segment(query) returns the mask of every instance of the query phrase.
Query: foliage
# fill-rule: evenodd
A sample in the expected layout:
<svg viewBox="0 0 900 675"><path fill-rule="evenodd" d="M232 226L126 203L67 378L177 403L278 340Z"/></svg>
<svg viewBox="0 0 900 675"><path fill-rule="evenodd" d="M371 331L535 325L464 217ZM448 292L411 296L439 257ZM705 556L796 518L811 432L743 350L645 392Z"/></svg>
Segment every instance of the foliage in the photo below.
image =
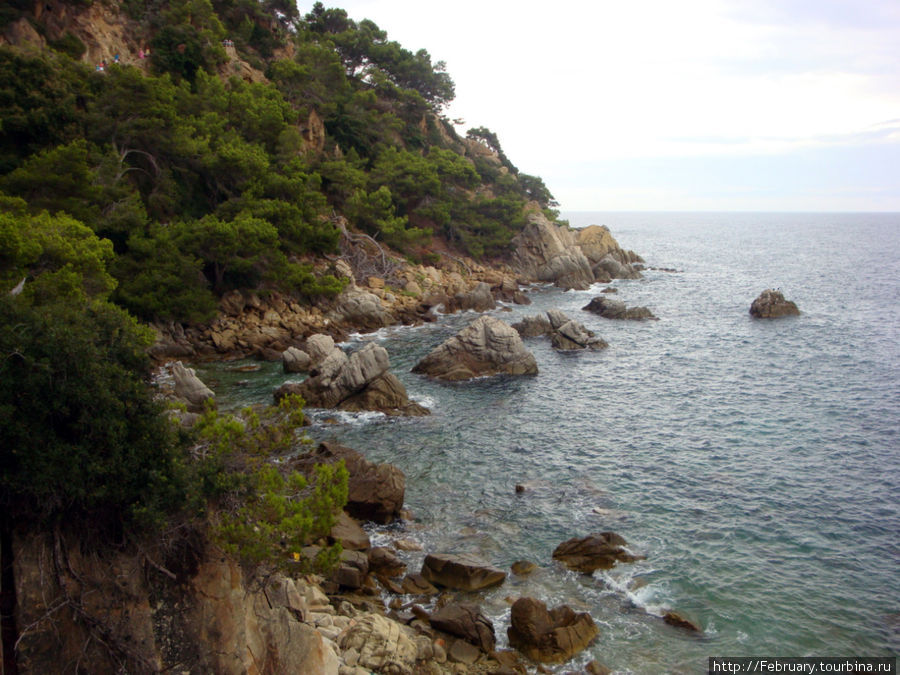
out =
<svg viewBox="0 0 900 675"><path fill-rule="evenodd" d="M316 466L311 479L298 472L285 469L282 459L298 442L309 443L308 439L298 436L298 429L303 424L302 398L291 396L283 398L278 406L267 409L261 416L251 409L244 410L241 417L222 416L213 409L208 410L195 427L196 444L192 452L201 459L196 463L203 499L212 501L215 513L213 535L224 548L249 563L284 564L305 546L329 533L348 497L348 475L343 463ZM306 561L310 569L324 570L334 565L340 556L340 544L323 548L315 560Z"/></svg>

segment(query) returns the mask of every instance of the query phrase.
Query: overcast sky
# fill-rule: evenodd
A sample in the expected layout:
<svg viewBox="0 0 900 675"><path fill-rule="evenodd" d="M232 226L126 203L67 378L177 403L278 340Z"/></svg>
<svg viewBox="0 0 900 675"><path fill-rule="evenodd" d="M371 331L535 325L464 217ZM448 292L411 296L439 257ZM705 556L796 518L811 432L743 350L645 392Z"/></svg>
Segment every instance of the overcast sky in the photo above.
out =
<svg viewBox="0 0 900 675"><path fill-rule="evenodd" d="M496 133L507 155L523 172L540 175L565 210L723 210L900 211L900 0L558 0L554 2L462 0L434 3L421 0L346 0L324 4L344 8L354 20L371 19L408 50L427 49L434 61L445 60L458 96L446 114L466 121L457 131L484 125ZM299 2L302 14L313 4Z"/></svg>

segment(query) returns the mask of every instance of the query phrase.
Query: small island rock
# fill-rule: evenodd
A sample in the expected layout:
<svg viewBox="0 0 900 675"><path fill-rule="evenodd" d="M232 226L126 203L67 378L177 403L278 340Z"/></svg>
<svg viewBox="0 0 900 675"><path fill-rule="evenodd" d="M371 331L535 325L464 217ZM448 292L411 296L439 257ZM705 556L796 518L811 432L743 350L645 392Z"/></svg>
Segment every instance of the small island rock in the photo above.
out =
<svg viewBox="0 0 900 675"><path fill-rule="evenodd" d="M752 303L749 311L751 315L757 318L776 318L800 314L798 307L794 302L785 299L783 293L777 290L767 289L762 292Z"/></svg>
<svg viewBox="0 0 900 675"><path fill-rule="evenodd" d="M515 329L499 319L489 316L481 316L468 326L433 350L414 366L412 371L447 381L461 381L483 376L503 374L518 375L535 374L539 371L534 356L525 347Z"/></svg>
<svg viewBox="0 0 900 675"><path fill-rule="evenodd" d="M648 308L644 307L627 308L623 301L603 296L597 296L581 309L600 315L602 318L615 319L640 320L656 318Z"/></svg>
<svg viewBox="0 0 900 675"><path fill-rule="evenodd" d="M430 583L466 591L472 591L500 584L506 579L506 573L474 556L466 554L461 555L447 554L429 554L424 560L421 574Z"/></svg>
<svg viewBox="0 0 900 675"><path fill-rule="evenodd" d="M176 397L185 402L190 412L204 412L208 400L214 400L214 392L197 377L194 369L185 367L179 360L173 364L172 371L175 382L174 389Z"/></svg>
<svg viewBox="0 0 900 675"><path fill-rule="evenodd" d="M451 603L438 609L431 615L429 620L432 627L458 637L478 647L485 652L491 652L495 647L495 634L493 625L490 619L483 614L477 605L465 603Z"/></svg>
<svg viewBox="0 0 900 675"><path fill-rule="evenodd" d="M573 538L561 543L554 551L551 557L562 562L572 570L589 574L598 569L610 569L618 562L633 562L640 558L628 553L623 547L628 544L621 535L611 532L602 532L579 538Z"/></svg>

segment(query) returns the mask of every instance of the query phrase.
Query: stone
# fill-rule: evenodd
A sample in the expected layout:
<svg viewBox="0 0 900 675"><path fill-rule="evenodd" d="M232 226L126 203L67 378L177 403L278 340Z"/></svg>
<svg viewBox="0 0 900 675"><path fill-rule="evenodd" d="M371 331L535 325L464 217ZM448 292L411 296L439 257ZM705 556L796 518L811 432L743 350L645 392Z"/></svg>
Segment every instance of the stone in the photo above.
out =
<svg viewBox="0 0 900 675"><path fill-rule="evenodd" d="M511 326L524 338L545 336L552 334L553 328L545 313L544 315L536 315L526 316Z"/></svg>
<svg viewBox="0 0 900 675"><path fill-rule="evenodd" d="M336 347L332 337L325 334L315 334L307 337L304 347L310 359L310 368L316 368Z"/></svg>
<svg viewBox="0 0 900 675"><path fill-rule="evenodd" d="M349 473L348 486L348 501L344 509L352 516L363 521L369 520L384 524L392 522L399 517L405 496L405 476L400 469L390 464L377 464L370 462L360 453L348 447L331 442L323 442L313 451L294 460L294 466L308 474L312 472L315 464L327 463L331 464L343 460Z"/></svg>
<svg viewBox="0 0 900 675"><path fill-rule="evenodd" d="M366 613L356 617L356 623L348 628L339 638L339 645L342 650L354 649L358 655L357 665L375 672L396 675L406 675L412 672L418 653L418 648L408 628L392 620L374 613Z"/></svg>
<svg viewBox="0 0 900 675"><path fill-rule="evenodd" d="M528 214L525 227L512 240L512 265L517 272L529 280L551 282L563 288L569 289L586 290L594 281L594 276L589 260L577 245L574 232L550 222L542 212L536 210Z"/></svg>
<svg viewBox="0 0 900 675"><path fill-rule="evenodd" d="M589 675L612 675L613 671L608 667L595 660L592 660L586 665L585 670Z"/></svg>
<svg viewBox="0 0 900 675"><path fill-rule="evenodd" d="M337 522L329 533L329 537L332 542L340 542L344 550L368 550L371 546L370 540L367 534L357 522L344 511L341 511Z"/></svg>
<svg viewBox="0 0 900 675"><path fill-rule="evenodd" d="M477 605L465 603L452 603L439 608L431 614L429 621L432 627L463 639L485 652L491 652L495 647L495 636L493 624L481 611Z"/></svg>
<svg viewBox="0 0 900 675"><path fill-rule="evenodd" d="M523 560L514 562L511 567L511 571L518 576L525 576L530 574L537 568L536 564L530 561Z"/></svg>
<svg viewBox="0 0 900 675"><path fill-rule="evenodd" d="M337 299L334 309L329 316L333 321L346 325L362 332L370 332L392 324L394 320L391 314L382 304L380 299L374 294L363 290L357 287L348 287Z"/></svg>
<svg viewBox="0 0 900 675"><path fill-rule="evenodd" d="M502 584L506 577L506 573L499 569L470 554L428 554L424 560L421 575L431 583L450 588L467 591L471 591Z"/></svg>
<svg viewBox="0 0 900 675"><path fill-rule="evenodd" d="M464 640L457 640L452 643L447 651L447 656L450 661L467 665L472 665L480 658L481 652L478 647Z"/></svg>
<svg viewBox="0 0 900 675"><path fill-rule="evenodd" d="M566 314L559 310L551 309L543 315L527 316L512 326L523 337L549 336L552 344L555 349L563 351L583 349L599 350L608 347L608 344L581 324L569 318Z"/></svg>
<svg viewBox="0 0 900 675"><path fill-rule="evenodd" d="M391 549L384 547L375 547L370 549L368 553L369 561L369 569L376 575L390 578L399 576L405 573L407 566Z"/></svg>
<svg viewBox="0 0 900 675"><path fill-rule="evenodd" d="M494 317L483 315L433 350L414 366L413 371L447 381L459 381L472 379L476 377L504 374L515 375L537 374L538 368L533 354L526 349L518 333L509 325Z"/></svg>
<svg viewBox="0 0 900 675"><path fill-rule="evenodd" d="M655 319L655 317L649 309L644 307L627 308L626 304L622 301L617 299L601 296L595 297L586 305L582 309L599 315L604 318L611 319L637 320L650 319Z"/></svg>
<svg viewBox="0 0 900 675"><path fill-rule="evenodd" d="M600 632L589 613L577 613L565 604L548 611L544 603L533 598L524 597L519 599L512 605L510 623L507 633L510 645L532 660L543 663L563 663L587 647Z"/></svg>
<svg viewBox="0 0 900 675"><path fill-rule="evenodd" d="M309 369L311 361L310 356L305 352L295 347L290 347L282 353L281 357L284 373L300 373L305 372Z"/></svg>
<svg viewBox="0 0 900 675"><path fill-rule="evenodd" d="M401 585L405 593L412 595L436 595L440 591L421 574L415 573L406 576L402 581Z"/></svg>
<svg viewBox="0 0 900 675"><path fill-rule="evenodd" d="M630 264L622 261L612 254L608 254L592 266L592 272L597 280L606 282L611 279L638 279L642 278L641 273Z"/></svg>
<svg viewBox="0 0 900 675"><path fill-rule="evenodd" d="M474 289L456 294L449 300L446 306L446 311L451 312L471 310L478 312L488 311L496 308L496 304L489 284L485 282L479 282Z"/></svg>
<svg viewBox="0 0 900 675"><path fill-rule="evenodd" d="M172 373L175 381L174 390L176 396L187 404L188 410L192 412L204 412L208 400L214 400L214 393L196 375L194 369L186 367L178 360L172 367Z"/></svg>
<svg viewBox="0 0 900 675"><path fill-rule="evenodd" d="M341 554L341 559L338 567L332 575L330 579L345 588L356 589L362 588L369 570L368 565L368 556L364 552L352 550L344 550Z"/></svg>
<svg viewBox="0 0 900 675"><path fill-rule="evenodd" d="M771 289L767 289L760 294L752 303L749 311L751 315L757 318L779 318L785 316L799 315L800 313L797 306L794 302L786 300L780 291Z"/></svg>
<svg viewBox="0 0 900 675"><path fill-rule="evenodd" d="M663 621L667 624L679 628L694 632L700 633L704 632L698 624L676 611L668 610L663 616Z"/></svg>
<svg viewBox="0 0 900 675"><path fill-rule="evenodd" d="M633 562L639 558L629 553L623 548L628 543L619 535L612 532L593 533L581 538L573 538L566 541L557 546L552 555L554 559L559 560L572 570L589 574L598 569L610 569L618 562Z"/></svg>
<svg viewBox="0 0 900 675"><path fill-rule="evenodd" d="M423 416L431 414L429 409L409 399L407 391L398 378L393 373L387 372L368 383L362 391L345 399L338 405L339 409L352 412L366 410L374 410L382 412L390 416Z"/></svg>
<svg viewBox="0 0 900 675"><path fill-rule="evenodd" d="M224 294L221 299L219 305L223 313L230 316L239 316L243 311L246 306L246 301L242 294L239 290L233 290Z"/></svg>

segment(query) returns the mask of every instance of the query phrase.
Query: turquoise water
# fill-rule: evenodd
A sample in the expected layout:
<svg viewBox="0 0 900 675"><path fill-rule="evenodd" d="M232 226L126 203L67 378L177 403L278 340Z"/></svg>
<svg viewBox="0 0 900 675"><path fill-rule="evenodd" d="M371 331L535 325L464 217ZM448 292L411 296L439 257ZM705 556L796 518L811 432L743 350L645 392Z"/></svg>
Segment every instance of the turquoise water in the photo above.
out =
<svg viewBox="0 0 900 675"><path fill-rule="evenodd" d="M503 567L524 558L542 566L535 574L479 596L504 646L510 598L525 594L591 612L601 629L600 639L584 654L557 670L574 669L594 658L623 673L702 672L708 656L895 655L900 649L900 320L900 214L709 214L569 213L572 225L607 224L623 247L634 249L652 266L676 268L678 272L647 271L643 280L613 282L628 305L647 305L661 320L653 322L611 322L580 310L599 290L567 293L547 287L531 294L534 305L494 313L508 321L555 306L608 340L610 349L592 353L558 354L543 339L526 340L541 369L535 378L498 378L445 386L408 373L421 356L474 318L473 314L446 316L440 323L353 337L349 349L374 339L388 348L393 368L413 397L433 409L431 417L399 420L373 415L338 415L338 424L324 424L325 412L309 432L316 438L336 438L376 460L396 463L407 474L407 504L417 520L406 529L373 529L376 542L400 536L417 539L430 551L474 552ZM617 531L647 560L588 577L570 573L551 561L552 550L564 539L603 530ZM265 364L259 372L239 374L214 365L201 372L221 395L242 402L268 401L273 387L285 379L276 365ZM802 309L799 317L766 322L749 318L750 302L768 286L779 288ZM658 615L671 607L697 620L705 630L699 638L663 624ZM425 554L407 554L413 570Z"/></svg>

